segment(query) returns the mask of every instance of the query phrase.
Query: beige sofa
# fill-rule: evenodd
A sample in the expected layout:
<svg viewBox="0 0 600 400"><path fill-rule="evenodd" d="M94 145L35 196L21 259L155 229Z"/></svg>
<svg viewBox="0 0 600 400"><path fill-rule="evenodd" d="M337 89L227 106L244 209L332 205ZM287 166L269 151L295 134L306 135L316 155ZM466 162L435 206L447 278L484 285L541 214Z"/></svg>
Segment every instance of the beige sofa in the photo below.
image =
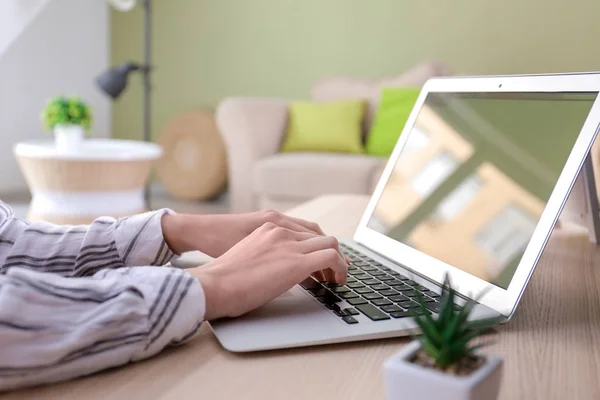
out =
<svg viewBox="0 0 600 400"><path fill-rule="evenodd" d="M317 196L325 194L370 194L373 189L386 162L384 158L366 155L321 153L278 153L286 129L288 100L244 97L227 98L218 106L216 114L217 123L227 148L229 169L229 192L232 212L244 212L264 209L285 210ZM417 66L400 76L376 81L363 81L344 78L327 79L316 83L311 90L312 100L327 101L340 99L365 98L369 103L364 129L367 133L376 109L381 88L387 86L420 86L431 77L451 74L447 66L435 63L426 63Z"/></svg>

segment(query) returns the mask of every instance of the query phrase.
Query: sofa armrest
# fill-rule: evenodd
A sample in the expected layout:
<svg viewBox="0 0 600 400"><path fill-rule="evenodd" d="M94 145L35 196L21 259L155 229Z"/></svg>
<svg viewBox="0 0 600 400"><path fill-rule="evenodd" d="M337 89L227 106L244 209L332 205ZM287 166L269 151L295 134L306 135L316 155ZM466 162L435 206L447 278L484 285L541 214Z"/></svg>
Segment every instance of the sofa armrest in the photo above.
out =
<svg viewBox="0 0 600 400"><path fill-rule="evenodd" d="M288 108L287 107L288 101L279 99L249 98L236 97L226 99L219 104L216 111L216 122L224 141L227 150L228 160L229 187L231 212L244 212L257 210L257 206L253 188L253 175L254 165L257 161L278 151L284 134L287 121Z"/></svg>

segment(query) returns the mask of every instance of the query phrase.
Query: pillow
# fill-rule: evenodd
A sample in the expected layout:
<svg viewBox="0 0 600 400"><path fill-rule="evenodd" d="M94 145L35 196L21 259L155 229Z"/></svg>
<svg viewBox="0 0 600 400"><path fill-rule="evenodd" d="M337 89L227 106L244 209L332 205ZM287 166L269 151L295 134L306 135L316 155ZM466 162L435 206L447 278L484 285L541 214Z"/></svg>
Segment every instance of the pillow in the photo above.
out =
<svg viewBox="0 0 600 400"><path fill-rule="evenodd" d="M311 99L317 101L330 101L346 99L365 99L368 103L364 121L364 133L369 132L377 108L381 90L386 87L420 87L431 77L452 75L452 71L447 65L435 62L425 62L417 65L397 76L391 76L376 80L369 80L344 77L333 77L320 80L315 83L311 88Z"/></svg>
<svg viewBox="0 0 600 400"><path fill-rule="evenodd" d="M361 126L365 110L365 102L361 100L341 100L343 101L323 102L299 101L290 103L289 110L287 134L281 149L282 152L300 152L304 151L321 152L352 153L364 153L361 135Z"/></svg>
<svg viewBox="0 0 600 400"><path fill-rule="evenodd" d="M382 90L381 98L379 106L376 112L374 121L366 142L366 153L371 155L386 156L390 156L394 148L419 94L420 88L394 88L390 87Z"/></svg>

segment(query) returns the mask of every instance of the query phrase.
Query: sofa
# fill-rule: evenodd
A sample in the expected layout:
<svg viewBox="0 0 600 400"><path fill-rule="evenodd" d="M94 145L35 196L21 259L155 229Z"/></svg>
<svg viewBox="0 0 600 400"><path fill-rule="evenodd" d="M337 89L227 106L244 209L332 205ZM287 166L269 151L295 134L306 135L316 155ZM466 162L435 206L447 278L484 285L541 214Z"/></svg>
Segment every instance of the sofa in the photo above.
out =
<svg viewBox="0 0 600 400"><path fill-rule="evenodd" d="M315 197L326 194L371 194L386 163L386 158L359 154L343 154L308 152L280 153L279 149L285 135L289 100L282 99L247 97L231 97L223 100L218 106L216 112L216 121L226 147L228 156L229 190L231 212L246 212L264 209L283 211ZM317 101L329 101L345 99L365 99L367 103L363 129L366 136L376 111L381 88L389 86L422 86L430 77L450 75L450 69L444 64L428 62L416 66L399 76L373 81L344 78L330 78L315 83L311 89L311 99Z"/></svg>

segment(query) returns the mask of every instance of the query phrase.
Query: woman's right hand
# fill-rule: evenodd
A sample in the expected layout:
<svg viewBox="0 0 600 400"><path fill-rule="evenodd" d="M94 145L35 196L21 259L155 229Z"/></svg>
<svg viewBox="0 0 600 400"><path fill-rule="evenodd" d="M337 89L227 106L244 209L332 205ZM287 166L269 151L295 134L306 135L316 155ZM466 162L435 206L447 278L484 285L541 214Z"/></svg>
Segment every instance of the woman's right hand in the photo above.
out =
<svg viewBox="0 0 600 400"><path fill-rule="evenodd" d="M273 223L266 223L242 240L223 255L209 264L189 270L201 283L205 293L206 301L205 321L223 317L236 317L259 307L282 294L311 275L323 270L326 281L344 284L347 278L347 261L340 251L338 242L334 237L306 232L299 232L281 227Z"/></svg>

